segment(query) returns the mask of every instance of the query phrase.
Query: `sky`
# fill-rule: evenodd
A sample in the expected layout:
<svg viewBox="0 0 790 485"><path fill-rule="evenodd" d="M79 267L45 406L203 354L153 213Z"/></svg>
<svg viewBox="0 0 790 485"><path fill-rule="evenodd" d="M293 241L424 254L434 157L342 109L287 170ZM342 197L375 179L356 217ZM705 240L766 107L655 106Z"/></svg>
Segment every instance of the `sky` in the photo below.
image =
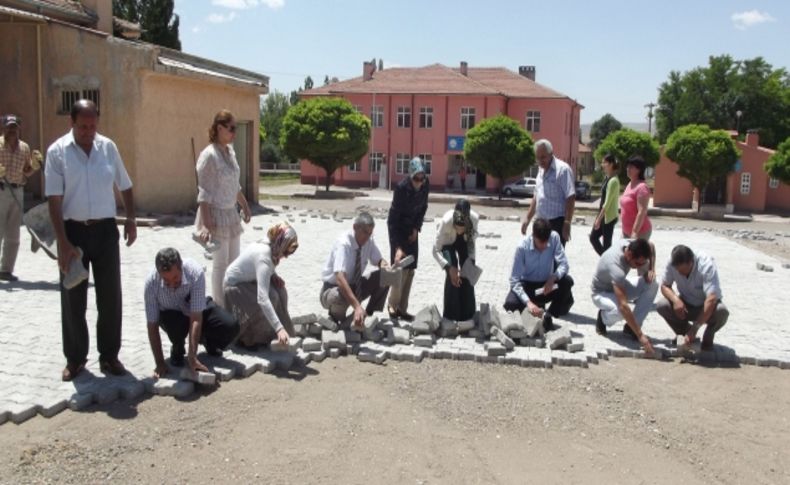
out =
<svg viewBox="0 0 790 485"><path fill-rule="evenodd" d="M309 74L319 86L326 75L343 80L361 75L363 60L383 59L385 68L421 66L439 62L454 67L464 60L472 67L503 66L517 71L519 65L536 65L536 80L584 104L581 123L591 123L609 112L622 122L637 123L646 121L647 103L656 101L658 88L673 69L682 72L706 64L710 55L728 54L739 60L763 56L770 64L790 70L790 1L684 0L637 1L605 0L591 1L553 0L545 2L490 0L175 0L175 12L179 15L182 51L270 76L270 90L289 92L299 87Z"/></svg>

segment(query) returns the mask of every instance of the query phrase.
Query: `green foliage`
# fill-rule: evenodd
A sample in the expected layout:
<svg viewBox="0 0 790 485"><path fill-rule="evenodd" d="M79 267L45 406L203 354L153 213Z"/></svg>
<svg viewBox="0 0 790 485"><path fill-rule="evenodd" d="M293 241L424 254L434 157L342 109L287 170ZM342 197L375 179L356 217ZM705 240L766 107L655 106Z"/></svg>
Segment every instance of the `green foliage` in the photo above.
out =
<svg viewBox="0 0 790 485"><path fill-rule="evenodd" d="M589 146L594 150L598 147L603 140L611 133L622 129L622 123L616 119L613 115L607 113L598 120L593 123L590 130L590 141Z"/></svg>
<svg viewBox="0 0 790 485"><path fill-rule="evenodd" d="M289 109L283 121L280 137L280 144L287 155L296 159L305 159L326 171L326 190L329 190L330 177L339 168L357 162L367 153L371 130L370 120L356 111L351 103L344 99L336 98L317 97L302 101Z"/></svg>
<svg viewBox="0 0 790 485"><path fill-rule="evenodd" d="M669 136L665 149L666 156L678 165L678 175L689 180L693 186L703 193L709 182L730 172L740 155L735 143L727 132L723 130L712 130L706 125L687 125L679 128Z"/></svg>
<svg viewBox="0 0 790 485"><path fill-rule="evenodd" d="M625 162L632 156L641 156L645 161L647 166L654 167L658 162L660 157L659 146L657 142L646 132L638 132L629 128L625 128L611 133L603 140L595 151L594 156L596 160L600 160L608 154L613 154L620 164L620 172L619 176L622 182L627 182Z"/></svg>
<svg viewBox="0 0 790 485"><path fill-rule="evenodd" d="M280 140L283 120L291 106L288 95L276 90L266 97L261 106L260 120L261 148L261 161L275 163L294 163L294 161L282 153L282 148L280 144ZM266 156L264 156L264 146L269 145L266 149Z"/></svg>
<svg viewBox="0 0 790 485"><path fill-rule="evenodd" d="M501 186L505 179L522 173L535 163L532 137L514 120L504 115L500 115L495 117L486 119L476 125L467 132L464 148L464 158L471 164L499 180Z"/></svg>
<svg viewBox="0 0 790 485"><path fill-rule="evenodd" d="M709 57L708 66L698 67L682 74L676 71L670 72L668 80L660 85L658 99L659 107L656 112L657 137L663 144L678 127L690 124L705 124L714 129L738 130L743 134L748 129L758 129L762 145L773 147L790 134L790 77L784 69L775 69L759 56L751 60L737 61L727 55ZM740 119L736 114L741 111Z"/></svg>
<svg viewBox="0 0 790 485"><path fill-rule="evenodd" d="M131 22L140 24L142 31L140 40L176 50L181 50L181 44L179 38L179 16L174 14L174 0L113 0L113 15ZM118 31L113 34L119 36Z"/></svg>
<svg viewBox="0 0 790 485"><path fill-rule="evenodd" d="M789 137L779 145L777 151L769 158L764 167L767 173L772 177L777 179L786 184L790 184L790 137Z"/></svg>

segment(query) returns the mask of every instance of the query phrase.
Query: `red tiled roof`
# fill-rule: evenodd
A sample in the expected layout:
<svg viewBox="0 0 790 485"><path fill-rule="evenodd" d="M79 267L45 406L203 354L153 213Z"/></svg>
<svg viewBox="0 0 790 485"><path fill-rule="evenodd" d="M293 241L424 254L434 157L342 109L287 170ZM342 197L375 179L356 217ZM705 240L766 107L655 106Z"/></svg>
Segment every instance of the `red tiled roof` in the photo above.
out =
<svg viewBox="0 0 790 485"><path fill-rule="evenodd" d="M54 7L65 10L69 10L75 13L81 14L85 14L87 13L82 4L81 1L71 0L37 0L37 3L48 4Z"/></svg>
<svg viewBox="0 0 790 485"><path fill-rule="evenodd" d="M568 98L567 96L548 88L505 68L498 67L490 68L468 68L467 75L462 75L460 71L437 63L423 67L409 68L390 68L374 72L371 80L364 81L362 76L309 90L302 93L306 95L361 94L377 93L382 94L434 94L467 95L501 95L514 98Z"/></svg>

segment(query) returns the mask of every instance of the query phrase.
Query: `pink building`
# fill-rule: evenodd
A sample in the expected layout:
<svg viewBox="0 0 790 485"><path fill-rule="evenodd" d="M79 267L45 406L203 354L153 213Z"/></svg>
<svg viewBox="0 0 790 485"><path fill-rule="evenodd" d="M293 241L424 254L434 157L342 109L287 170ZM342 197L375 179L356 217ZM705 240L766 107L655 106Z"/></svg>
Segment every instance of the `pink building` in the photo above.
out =
<svg viewBox="0 0 790 485"><path fill-rule="evenodd" d="M422 157L428 166L432 191L460 188L459 171L464 162L463 147L466 131L484 118L504 114L518 121L535 139L546 138L552 142L556 155L575 168L578 158L581 105L571 98L535 82L535 66L521 66L518 74L505 68L473 68L462 62L457 70L440 64L414 68L391 68L377 71L373 63L364 62L363 76L302 92L301 97L332 96L345 98L371 119L373 125L369 154L356 164L336 171L332 178L332 184L354 187L390 187L406 175L409 160L416 155ZM497 181L468 166L466 184L470 190L496 190ZM325 172L306 161L301 161L301 180L304 184L324 183Z"/></svg>
<svg viewBox="0 0 790 485"><path fill-rule="evenodd" d="M765 162L774 154L774 150L759 146L759 134L751 132L747 134L745 142L737 141L737 146L741 153L741 157L734 170L720 181L710 184L703 199L703 204L719 204L725 207L727 212L762 212L767 211L790 212L790 186L770 177L763 168ZM677 164L662 154L660 161L656 168L653 202L656 207L667 207L690 208L699 203L699 198L689 181L677 175ZM732 132L734 138L738 133Z"/></svg>

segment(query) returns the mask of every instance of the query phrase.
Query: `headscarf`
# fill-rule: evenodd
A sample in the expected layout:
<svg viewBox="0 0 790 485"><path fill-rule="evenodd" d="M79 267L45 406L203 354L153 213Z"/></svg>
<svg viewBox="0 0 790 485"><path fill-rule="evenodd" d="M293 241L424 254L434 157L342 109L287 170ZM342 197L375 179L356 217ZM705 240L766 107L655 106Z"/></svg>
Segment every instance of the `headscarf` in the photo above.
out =
<svg viewBox="0 0 790 485"><path fill-rule="evenodd" d="M453 215L453 226L461 226L465 227L464 238L468 241L473 240L475 236L473 222L471 216L471 205L467 199L461 199L456 203Z"/></svg>
<svg viewBox="0 0 790 485"><path fill-rule="evenodd" d="M425 167L423 162L420 157L414 157L409 164L408 172L410 178L414 178L419 173L425 174Z"/></svg>
<svg viewBox="0 0 790 485"><path fill-rule="evenodd" d="M268 237L270 244L272 259L274 264L277 265L284 255L289 255L296 251L298 247L298 241L296 231L286 222L284 221L271 226L268 232Z"/></svg>

